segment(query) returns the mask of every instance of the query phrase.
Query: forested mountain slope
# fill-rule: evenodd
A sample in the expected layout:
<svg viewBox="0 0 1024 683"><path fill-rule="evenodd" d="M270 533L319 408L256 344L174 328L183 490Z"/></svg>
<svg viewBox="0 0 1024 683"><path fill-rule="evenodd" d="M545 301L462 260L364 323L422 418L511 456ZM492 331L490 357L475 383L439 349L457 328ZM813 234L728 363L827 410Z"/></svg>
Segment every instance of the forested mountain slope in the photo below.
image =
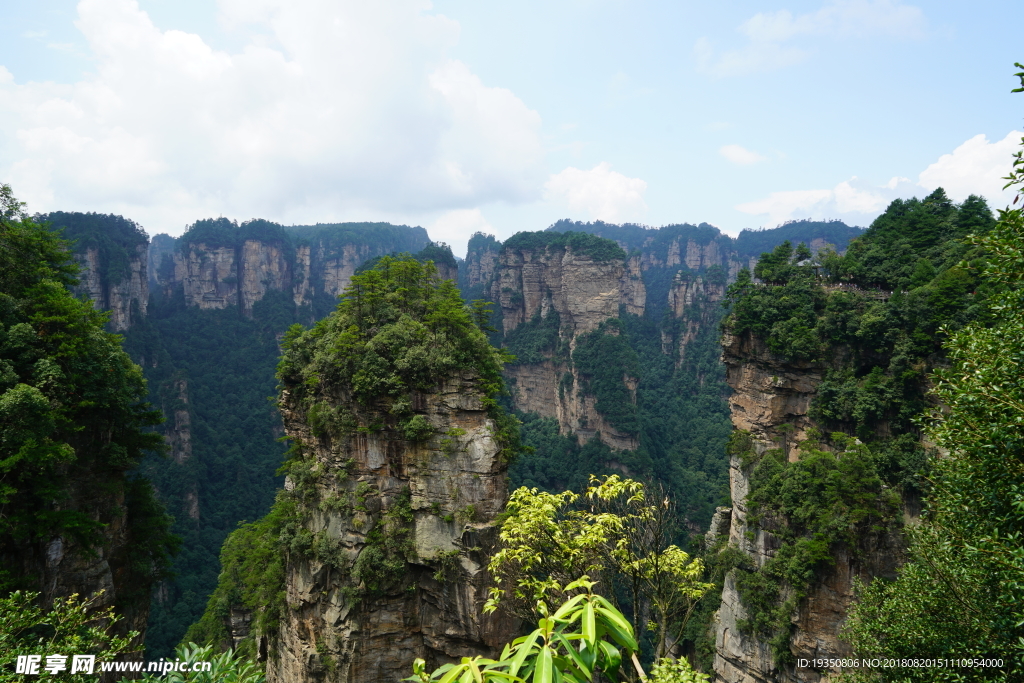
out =
<svg viewBox="0 0 1024 683"><path fill-rule="evenodd" d="M56 598L97 595L93 607L113 606L120 617L117 632L145 631L151 587L164 576L175 540L167 534L170 522L155 499L149 482L138 476L137 465L147 450L160 448L161 438L148 430L160 417L145 403L146 391L141 370L121 348L119 336L102 330L106 317L72 295L78 269L58 233L26 215L7 185L0 186L0 595L17 589L40 593L41 607L48 610ZM89 246L117 265L116 252L103 252L103 233ZM127 224L134 242L138 237L133 224ZM5 643L19 635L4 633Z"/></svg>
<svg viewBox="0 0 1024 683"><path fill-rule="evenodd" d="M731 310L722 327L732 420L737 429L730 443L730 479L733 503L719 540L725 574L721 608L715 618L714 671L725 680L816 681L831 669L799 663L852 655L840 631L854 598L854 578L893 577L902 559L904 519L917 517L931 457L918 420L928 407L929 373L945 363L942 344L949 334L980 318L987 291L977 268L985 254L964 240L969 234L985 235L995 222L985 200L972 196L958 206L940 188L924 199L896 200L843 255L823 251L812 261L809 249L784 243L760 259L753 273L742 272L726 294Z"/></svg>
<svg viewBox="0 0 1024 683"><path fill-rule="evenodd" d="M176 579L163 583L154 598L148 642L153 654L166 654L201 614L218 573L217 556L224 538L242 520L255 520L265 513L281 480L274 474L283 459L282 424L268 398L274 391L273 373L282 332L293 322L311 323L329 312L353 275L383 254L406 250L435 261L444 277L459 277L466 295L498 301L495 339L519 357L509 370L513 400L525 422L522 438L536 450L520 459L510 472L514 482L554 490L582 484L590 473L618 471L663 480L680 500L692 532L702 531L727 493L725 443L729 428L716 331L728 274L741 266L730 239L711 227L654 229L609 226L641 235L649 247L628 255L614 243L589 234L524 233L503 244L487 236L475 236L459 273L448 249L431 246L423 229L383 224L352 224L285 227L258 220L239 225L225 219L198 220L182 238L154 237L143 269L152 297L126 333L127 350L145 367L153 400L168 419L161 429L170 448L170 459L147 461L146 470L175 519L175 532L185 540L175 562ZM64 214L65 222L89 225L105 219L116 238L123 218ZM550 271L532 290L526 272L545 260ZM820 227L811 225L804 237L815 240ZM106 278L103 256L94 280ZM527 399L529 387L547 399ZM121 235L122 251L129 254L131 243ZM567 406L560 418L557 403Z"/></svg>

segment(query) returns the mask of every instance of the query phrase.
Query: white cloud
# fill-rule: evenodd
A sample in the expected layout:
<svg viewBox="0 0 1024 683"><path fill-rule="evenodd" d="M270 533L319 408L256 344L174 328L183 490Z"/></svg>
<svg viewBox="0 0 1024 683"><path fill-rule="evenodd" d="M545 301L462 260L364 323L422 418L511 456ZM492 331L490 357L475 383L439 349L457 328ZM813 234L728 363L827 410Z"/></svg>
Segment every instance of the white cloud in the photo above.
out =
<svg viewBox="0 0 1024 683"><path fill-rule="evenodd" d="M432 215L493 201L522 202L539 198L544 176L539 116L507 89L486 86L463 64L445 55L458 38L459 24L430 12L426 0L400 0L390 3L314 0L222 0L222 20L249 38L244 48L232 53L213 49L198 35L156 28L134 0L81 0L76 25L86 38L96 61L95 73L74 84L16 83L0 65L0 175L34 211L61 209L112 211L136 218L151 231L181 231L184 224L204 215L261 216L284 221L345 219L388 211L404 215Z"/></svg>
<svg viewBox="0 0 1024 683"><path fill-rule="evenodd" d="M808 50L784 44L798 37L865 38L876 36L885 36L898 39L915 39L923 37L927 30L927 23L922 11L916 6L902 4L894 0L834 0L814 12L794 16L789 10L756 14L738 27L738 31L746 37L748 42L739 49L727 50L718 55L709 40L702 38L697 41L694 52L700 70L718 77L738 76L775 70L798 63L812 53Z"/></svg>
<svg viewBox="0 0 1024 683"><path fill-rule="evenodd" d="M428 232L432 239L449 244L457 256L465 257L468 239L474 232L481 232L496 235L498 231L489 223L480 209L460 209L446 212L433 221L427 228Z"/></svg>
<svg viewBox="0 0 1024 683"><path fill-rule="evenodd" d="M1002 208L1012 200L1013 193L1001 190L1006 181L1002 178L1009 173L1011 156L1018 148L1024 133L1012 130L1004 139L990 143L984 134L976 135L959 146L950 154L943 155L934 163L928 166L919 176L919 184L926 188L943 187L951 198L960 202L971 194L978 194L986 197L994 208Z"/></svg>
<svg viewBox="0 0 1024 683"><path fill-rule="evenodd" d="M993 209L1003 208L1013 200L1013 193L1002 189L1005 182L1002 177L1008 173L1011 165L1011 155L1018 147L1024 132L1013 131L1001 140L990 143L984 135L976 135L959 146L950 154L945 154L921 172L916 183L907 178L895 177L883 186L876 186L855 177L840 183L831 189L802 190L773 192L767 198L743 203L735 208L741 212L762 217L767 225L776 225L788 220L810 217L818 219L838 218L852 224L867 225L896 198L921 197L942 186L953 201L963 201L969 194L977 194L986 198Z"/></svg>
<svg viewBox="0 0 1024 683"><path fill-rule="evenodd" d="M569 167L557 174L551 176L545 185L545 199L564 202L573 211L586 212L591 219L598 219L610 222L620 222L638 219L648 208L643 198L648 183L639 178L630 178L612 170L609 162L603 162L588 171Z"/></svg>
<svg viewBox="0 0 1024 683"><path fill-rule="evenodd" d="M747 149L737 144L731 144L720 147L719 154L732 163L739 165L751 165L767 159L756 152Z"/></svg>

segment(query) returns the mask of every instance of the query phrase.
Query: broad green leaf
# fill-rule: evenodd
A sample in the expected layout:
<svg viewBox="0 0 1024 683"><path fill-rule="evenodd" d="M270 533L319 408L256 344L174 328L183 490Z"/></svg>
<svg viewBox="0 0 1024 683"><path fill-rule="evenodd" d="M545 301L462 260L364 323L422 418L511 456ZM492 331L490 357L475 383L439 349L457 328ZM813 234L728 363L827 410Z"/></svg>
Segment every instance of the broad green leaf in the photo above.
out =
<svg viewBox="0 0 1024 683"><path fill-rule="evenodd" d="M593 603L589 601L583 608L582 631L584 640L592 647L596 640L596 618Z"/></svg>

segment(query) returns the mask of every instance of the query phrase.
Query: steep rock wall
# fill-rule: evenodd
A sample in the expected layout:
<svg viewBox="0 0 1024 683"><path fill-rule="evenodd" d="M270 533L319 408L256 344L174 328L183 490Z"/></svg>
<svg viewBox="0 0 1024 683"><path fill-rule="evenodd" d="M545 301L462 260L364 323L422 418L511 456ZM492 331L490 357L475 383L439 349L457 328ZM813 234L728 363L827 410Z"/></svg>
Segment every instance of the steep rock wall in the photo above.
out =
<svg viewBox="0 0 1024 683"><path fill-rule="evenodd" d="M491 281L498 264L499 250L495 249L485 249L468 253L465 263L466 273L465 284L469 287L485 285Z"/></svg>
<svg viewBox="0 0 1024 683"><path fill-rule="evenodd" d="M146 245L137 245L131 249L128 261L128 272L115 281L110 281L109 275L103 272L99 249L90 247L75 255L80 267L79 284L74 289L76 295L91 299L96 310L110 311L110 327L115 331L123 331L145 316L149 299L148 250Z"/></svg>
<svg viewBox="0 0 1024 683"><path fill-rule="evenodd" d="M791 462L799 458L798 443L807 438L808 429L819 427L807 414L825 368L818 363L787 361L771 354L759 338L726 334L723 338L723 360L727 368L727 381L734 393L729 397L733 425L750 433L754 449L759 454L770 448L781 448ZM841 548L833 551L834 566L815 582L790 619L795 628L789 646L795 660L838 659L852 655L849 646L839 636L854 596L854 579L865 581L878 576L893 576L900 559L899 539L888 536L877 539L868 539L853 551ZM715 680L726 683L818 683L828 678L828 672L793 665L777 666L769 643L741 630L740 623L748 617L732 574L726 577L719 610L713 622L716 637ZM752 466L745 465L739 457L731 456L729 473L732 508L723 510L712 530L717 534L728 533L729 543L747 554L757 568L763 567L781 546L777 538L769 531L750 525L747 503Z"/></svg>
<svg viewBox="0 0 1024 683"><path fill-rule="evenodd" d="M286 257L282 245L255 240L246 240L239 250L240 276L241 286L239 291L242 314L251 315L253 305L262 299L268 291L287 291L291 289L292 271L292 264Z"/></svg>
<svg viewBox="0 0 1024 683"><path fill-rule="evenodd" d="M674 330L674 335L663 332L662 347L664 352L670 353L674 345L678 353L677 366L681 364L686 355L687 346L696 339L698 334L709 325L716 325L721 315L721 303L725 296L726 284L710 282L706 277L685 278L677 272L668 291L668 307L673 317L680 321L679 327Z"/></svg>
<svg viewBox="0 0 1024 683"><path fill-rule="evenodd" d="M597 330L604 321L618 317L620 305L633 314L642 315L646 302L646 289L642 278L640 256L625 260L601 261L566 247L557 249L502 249L491 287L491 298L501 306L503 331L507 335L522 325L557 314L561 327L559 335L570 355L579 336ZM558 420L562 433L575 434L582 444L600 433L601 440L614 449L631 450L638 446L636 438L612 427L596 408L596 398L578 389L584 385L579 373L566 358L553 357L541 363L523 363L507 368L517 409ZM623 380L635 397L636 379L624 376ZM567 390L562 378L570 374L573 379Z"/></svg>
<svg viewBox="0 0 1024 683"><path fill-rule="evenodd" d="M389 587L374 594L356 584L349 573L311 557L291 555L286 568L287 610L277 642L270 646L279 656L268 658L268 682L361 682L398 680L410 674L413 658L423 657L431 668L467 655L491 654L515 634L516 624L499 617L481 615L487 588L486 556L496 536L493 521L505 502L507 487L505 465L499 460L493 429L471 373L449 380L436 394L413 394L413 410L427 419L437 433L424 443L409 442L394 429L356 433L338 438L315 436L299 411L283 395L283 414L288 435L309 448L321 476L316 483L316 495L321 501L358 500L351 509L323 504L308 517L307 529L320 543L333 544L341 565L355 566L363 552L370 556L384 534L407 543L405 562ZM290 478L285 488L296 486Z"/></svg>
<svg viewBox="0 0 1024 683"><path fill-rule="evenodd" d="M210 309L222 309L239 303L239 269L235 247L209 246L204 243L190 243L183 246L175 257L181 262L182 282L186 304L205 310Z"/></svg>
<svg viewBox="0 0 1024 683"><path fill-rule="evenodd" d="M504 332L507 334L539 313L543 318L550 309L556 311L572 337L597 329L601 322L618 315L621 281L628 271L621 261L596 261L587 254L575 254L571 246L564 249L504 249L499 259L499 267L490 293L502 308Z"/></svg>

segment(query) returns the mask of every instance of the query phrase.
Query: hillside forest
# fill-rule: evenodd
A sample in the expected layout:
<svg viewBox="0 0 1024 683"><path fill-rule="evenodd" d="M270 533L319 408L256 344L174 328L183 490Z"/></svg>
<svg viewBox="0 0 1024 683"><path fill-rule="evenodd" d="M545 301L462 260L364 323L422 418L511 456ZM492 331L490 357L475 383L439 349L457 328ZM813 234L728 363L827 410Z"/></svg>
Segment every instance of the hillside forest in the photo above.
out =
<svg viewBox="0 0 1024 683"><path fill-rule="evenodd" d="M220 676L249 683L397 680L436 681L1024 681L1024 479L1024 208L997 208L978 195L955 201L942 189L892 202L866 229L832 221L796 221L731 237L708 223L650 226L565 220L501 240L478 232L461 259L419 227L372 222L285 226L266 220L198 219L179 237L153 235L128 217L70 211L31 215L9 185L0 186L0 681L24 680L14 660L74 646L108 659L216 659ZM1008 161L1008 188L1024 189L1024 150Z"/></svg>

